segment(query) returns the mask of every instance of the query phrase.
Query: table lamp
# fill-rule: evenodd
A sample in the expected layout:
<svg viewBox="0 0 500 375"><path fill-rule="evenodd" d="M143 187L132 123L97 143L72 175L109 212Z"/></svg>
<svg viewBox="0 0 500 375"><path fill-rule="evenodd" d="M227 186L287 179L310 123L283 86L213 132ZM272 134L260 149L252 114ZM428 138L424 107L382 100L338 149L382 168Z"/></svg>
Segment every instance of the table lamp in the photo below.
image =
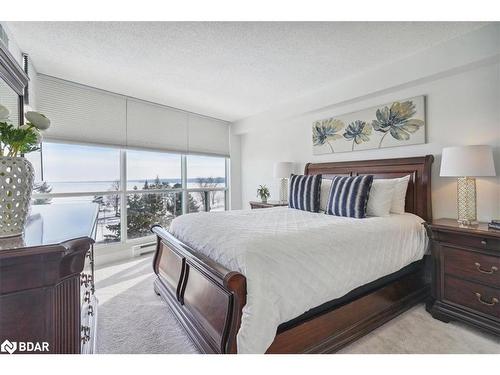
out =
<svg viewBox="0 0 500 375"><path fill-rule="evenodd" d="M440 173L441 177L458 177L457 182L457 194L458 222L463 225L469 225L475 223L477 219L476 198L476 181L475 177L491 176L495 176L495 171L491 146L485 145L471 145L467 146L447 147L443 149Z"/></svg>
<svg viewBox="0 0 500 375"><path fill-rule="evenodd" d="M274 178L281 178L280 185L280 193L279 198L281 203L286 203L288 200L288 179L293 171L293 163L289 162L276 162L274 165Z"/></svg>

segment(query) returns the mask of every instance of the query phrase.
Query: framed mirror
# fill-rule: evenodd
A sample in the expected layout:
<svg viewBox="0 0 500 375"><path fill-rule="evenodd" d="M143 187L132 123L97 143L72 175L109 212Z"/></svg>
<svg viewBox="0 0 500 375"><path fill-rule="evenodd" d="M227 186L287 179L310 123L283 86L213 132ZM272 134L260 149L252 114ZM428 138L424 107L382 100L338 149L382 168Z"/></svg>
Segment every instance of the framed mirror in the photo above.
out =
<svg viewBox="0 0 500 375"><path fill-rule="evenodd" d="M20 124L20 114L21 112L19 107L20 105L19 95L4 81L0 79L0 103L8 109L10 113L10 120L15 124Z"/></svg>
<svg viewBox="0 0 500 375"><path fill-rule="evenodd" d="M27 86L29 78L25 73L20 65L8 50L4 44L0 41L0 103L8 108L10 112L10 118L13 123L23 124L24 119L23 100L24 88Z"/></svg>

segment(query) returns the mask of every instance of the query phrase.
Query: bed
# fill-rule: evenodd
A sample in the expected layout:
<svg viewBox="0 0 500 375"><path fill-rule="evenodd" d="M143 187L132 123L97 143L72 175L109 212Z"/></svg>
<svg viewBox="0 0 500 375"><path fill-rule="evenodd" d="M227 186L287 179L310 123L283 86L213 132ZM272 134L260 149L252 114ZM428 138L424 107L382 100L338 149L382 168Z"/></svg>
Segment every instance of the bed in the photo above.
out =
<svg viewBox="0 0 500 375"><path fill-rule="evenodd" d="M332 353L429 297L429 285L426 278L424 250L426 239L422 222L431 219L430 172L433 156L349 162L306 164L305 174L323 174L324 178L334 175L373 175L377 178L392 178L411 175L404 204L407 213L394 217L359 219L340 218L282 207L262 210L195 214L177 218L168 232L159 226L151 228L157 236L157 247L153 263L156 278L154 289L167 303L199 349L205 353Z"/></svg>

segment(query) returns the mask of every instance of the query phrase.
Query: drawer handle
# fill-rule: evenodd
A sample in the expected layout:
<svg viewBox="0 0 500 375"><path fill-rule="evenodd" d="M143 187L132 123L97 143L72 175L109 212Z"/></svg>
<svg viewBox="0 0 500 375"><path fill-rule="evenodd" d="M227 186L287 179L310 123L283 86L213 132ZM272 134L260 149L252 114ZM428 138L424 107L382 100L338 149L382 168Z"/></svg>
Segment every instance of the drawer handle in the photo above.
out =
<svg viewBox="0 0 500 375"><path fill-rule="evenodd" d="M491 302L484 301L482 298L481 294L476 292L475 294L477 298L480 303L489 306L495 306L499 301L498 299L493 297L491 301Z"/></svg>
<svg viewBox="0 0 500 375"><path fill-rule="evenodd" d="M84 343L88 343L86 342L90 341L90 327L86 326L81 326L81 334L82 332L81 341Z"/></svg>
<svg viewBox="0 0 500 375"><path fill-rule="evenodd" d="M90 291L85 291L84 298L84 302L90 302L91 298L90 299L91 294Z"/></svg>
<svg viewBox="0 0 500 375"><path fill-rule="evenodd" d="M89 275L82 273L80 276L80 285L85 285L85 287L88 287L89 279Z"/></svg>
<svg viewBox="0 0 500 375"><path fill-rule="evenodd" d="M499 270L498 269L496 266L492 266L490 270L485 270L481 268L481 264L477 262L475 264L477 270L482 273L487 274L492 274Z"/></svg>

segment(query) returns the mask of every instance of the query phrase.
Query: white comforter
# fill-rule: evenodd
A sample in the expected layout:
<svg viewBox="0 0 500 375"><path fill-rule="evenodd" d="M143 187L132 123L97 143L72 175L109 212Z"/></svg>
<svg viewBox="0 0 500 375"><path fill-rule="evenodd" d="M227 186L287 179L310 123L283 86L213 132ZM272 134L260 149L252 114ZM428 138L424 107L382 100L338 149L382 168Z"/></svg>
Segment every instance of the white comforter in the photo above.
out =
<svg viewBox="0 0 500 375"><path fill-rule="evenodd" d="M275 337L277 327L282 323L288 321L321 304L344 295L362 285L394 272L423 257L428 242L421 218L412 214L395 215L362 219L353 219L308 212L282 207L266 209L189 214L173 219L169 231L180 240L228 268L243 273L247 279L247 303L243 310L242 322L237 338L238 353L264 353Z"/></svg>

